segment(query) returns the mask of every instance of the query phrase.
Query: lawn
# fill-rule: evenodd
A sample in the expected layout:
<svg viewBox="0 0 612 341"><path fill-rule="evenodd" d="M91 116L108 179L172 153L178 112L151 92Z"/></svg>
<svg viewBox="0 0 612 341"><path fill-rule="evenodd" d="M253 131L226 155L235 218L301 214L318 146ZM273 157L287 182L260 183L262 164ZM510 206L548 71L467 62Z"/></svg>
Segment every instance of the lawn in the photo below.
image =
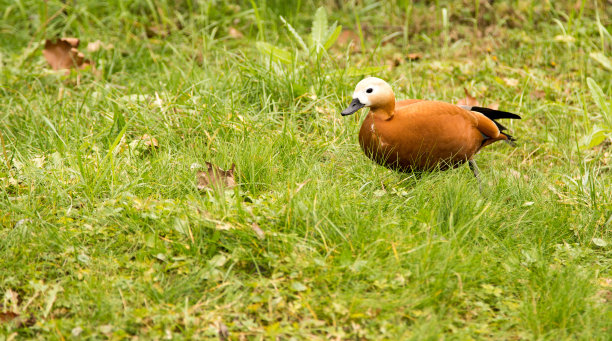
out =
<svg viewBox="0 0 612 341"><path fill-rule="evenodd" d="M130 339L317 340L489 339L494 340L609 340L612 329L612 6L608 0L572 1L483 0L439 1L268 1L71 0L0 0L0 340ZM356 137L366 110L341 118L356 83L369 74L389 81L398 99L423 98L455 103L467 97L521 115L523 120L503 121L518 140L516 148L500 142L485 148L477 157L483 181L482 193L468 167L420 174L401 174L374 164L362 153ZM77 37L84 64L71 70L53 70L42 50L62 37ZM207 162L226 171L234 164L234 174L205 187Z"/></svg>

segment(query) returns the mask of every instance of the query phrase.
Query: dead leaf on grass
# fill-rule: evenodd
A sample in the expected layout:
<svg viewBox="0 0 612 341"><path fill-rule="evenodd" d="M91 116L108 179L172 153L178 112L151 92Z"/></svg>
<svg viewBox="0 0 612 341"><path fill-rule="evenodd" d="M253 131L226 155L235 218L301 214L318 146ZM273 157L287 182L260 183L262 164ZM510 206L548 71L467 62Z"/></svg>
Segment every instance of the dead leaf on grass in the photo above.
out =
<svg viewBox="0 0 612 341"><path fill-rule="evenodd" d="M11 311L3 311L5 312L0 312L0 323L7 323L11 322L20 316L20 315Z"/></svg>
<svg viewBox="0 0 612 341"><path fill-rule="evenodd" d="M219 322L218 325L218 332L219 340L222 341L227 341L229 337L229 332L228 328L223 322Z"/></svg>
<svg viewBox="0 0 612 341"><path fill-rule="evenodd" d="M94 41L96 42L92 42L88 43L87 47L87 51L91 53L99 51L100 49L109 50L113 48L113 44L106 44L99 40Z"/></svg>
<svg viewBox="0 0 612 341"><path fill-rule="evenodd" d="M414 61L418 60L422 58L422 55L419 53L410 53L406 56L408 60Z"/></svg>
<svg viewBox="0 0 612 341"><path fill-rule="evenodd" d="M257 236L258 238L262 239L265 237L265 233L259 226L256 222L253 222L251 226L253 230Z"/></svg>
<svg viewBox="0 0 612 341"><path fill-rule="evenodd" d="M84 54L80 52L77 48L80 42L78 38L61 38L56 41L48 40L45 41L45 46L43 50L43 55L53 70L61 70L75 68L81 69L93 65L93 62L85 59Z"/></svg>
<svg viewBox="0 0 612 341"><path fill-rule="evenodd" d="M144 145L145 145L151 148L155 148L159 147L158 140L148 134L145 134L139 139L143 141Z"/></svg>
<svg viewBox="0 0 612 341"><path fill-rule="evenodd" d="M530 93L531 97L535 99L541 99L545 98L546 94L546 92L542 90L535 90Z"/></svg>
<svg viewBox="0 0 612 341"><path fill-rule="evenodd" d="M149 38L157 37L164 38L168 36L169 34L169 29L164 25L154 25L146 27L146 36Z"/></svg>
<svg viewBox="0 0 612 341"><path fill-rule="evenodd" d="M464 89L465 95L466 97L462 99L460 99L457 103L457 105L476 106L479 106L479 103L475 97L471 96L467 89L465 87Z"/></svg>
<svg viewBox="0 0 612 341"><path fill-rule="evenodd" d="M244 37L244 36L240 31L233 27L230 27L228 31L229 36L235 39L239 39Z"/></svg>
<svg viewBox="0 0 612 341"><path fill-rule="evenodd" d="M307 179L307 180L301 183L297 184L297 188L295 192L296 193L298 193L305 185L311 181L311 179Z"/></svg>
<svg viewBox="0 0 612 341"><path fill-rule="evenodd" d="M402 64L406 61L417 61L417 60L421 59L422 55L418 53L410 53L406 55L404 55L400 53L394 53L392 57L387 63L388 65L392 67L396 67Z"/></svg>
<svg viewBox="0 0 612 341"><path fill-rule="evenodd" d="M217 188L232 188L236 186L234 174L235 168L235 164L232 164L231 168L226 171L215 165L209 162L206 162L207 167L207 171L198 171L196 175L197 183L197 188L200 190L207 190Z"/></svg>
<svg viewBox="0 0 612 341"><path fill-rule="evenodd" d="M519 84L519 80L512 78L503 78L503 80L505 83L507 85L511 87L515 87Z"/></svg>

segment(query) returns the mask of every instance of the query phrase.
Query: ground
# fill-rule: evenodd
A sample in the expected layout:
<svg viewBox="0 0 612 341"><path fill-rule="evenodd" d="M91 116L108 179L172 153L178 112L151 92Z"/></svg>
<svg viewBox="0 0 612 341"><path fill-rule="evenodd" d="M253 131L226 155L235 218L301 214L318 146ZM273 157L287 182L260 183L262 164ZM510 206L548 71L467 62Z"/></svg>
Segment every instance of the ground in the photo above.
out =
<svg viewBox="0 0 612 341"><path fill-rule="evenodd" d="M361 1L356 4L337 1L176 1L14 1L0 0L0 296L0 339L333 339L566 339L607 340L612 332L612 189L610 137L612 133L612 6L609 1ZM516 148L500 142L488 147L477 156L483 180L482 194L468 167L422 174L400 174L373 164L361 151L356 137L365 109L350 117L340 117L356 83L368 74L390 82L398 99L421 98L454 102L472 100L521 115L523 119L503 122L517 139ZM69 72L53 69L42 53L46 41L64 37L80 38L81 66ZM215 182L212 190L196 174L207 169L206 161L225 170L235 164L234 178Z"/></svg>

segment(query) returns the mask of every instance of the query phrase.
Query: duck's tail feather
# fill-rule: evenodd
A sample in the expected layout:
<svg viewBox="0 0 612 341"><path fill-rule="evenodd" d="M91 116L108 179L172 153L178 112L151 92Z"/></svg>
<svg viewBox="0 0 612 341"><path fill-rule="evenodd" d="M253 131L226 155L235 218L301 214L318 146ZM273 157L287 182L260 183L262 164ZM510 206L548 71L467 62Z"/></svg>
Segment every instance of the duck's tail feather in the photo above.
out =
<svg viewBox="0 0 612 341"><path fill-rule="evenodd" d="M487 117L493 120L496 119L500 119L504 118L511 119L521 119L521 117L520 116L513 113L482 107L475 106L471 106L469 110L478 112L483 114Z"/></svg>
<svg viewBox="0 0 612 341"><path fill-rule="evenodd" d="M460 106L468 110L478 112L490 119L495 123L498 128L500 132L508 138L504 141L512 146L517 145L513 142L517 140L511 135L505 132L507 128L495 120L498 119L521 119L521 116L509 112L498 110L483 107L473 106Z"/></svg>

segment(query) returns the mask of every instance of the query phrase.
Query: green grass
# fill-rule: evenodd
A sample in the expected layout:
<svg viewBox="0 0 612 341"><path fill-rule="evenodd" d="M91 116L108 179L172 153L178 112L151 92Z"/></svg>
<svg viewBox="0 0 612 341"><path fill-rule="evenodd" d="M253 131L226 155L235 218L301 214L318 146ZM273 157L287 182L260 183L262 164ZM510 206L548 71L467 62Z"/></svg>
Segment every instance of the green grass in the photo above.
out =
<svg viewBox="0 0 612 341"><path fill-rule="evenodd" d="M320 2L240 1L238 6L221 1L17 1L0 0L0 255L0 314L17 313L16 319L0 318L0 339L163 339L215 339L221 325L226 325L231 339L564 339L607 340L612 330L612 163L610 137L594 147L584 147L597 127L606 127L606 104L612 108L612 72L590 55L598 52L612 59L612 7L605 1L524 1L417 1L361 2L355 6L332 1L324 4L330 21L362 35L365 46L351 49L340 41L324 52L307 53L280 19L282 15L309 47L311 23ZM486 148L477 157L484 181L483 194L467 167L417 176L392 172L369 161L358 147L357 134L364 112L349 118L339 117L362 73L388 79L399 97L458 101L466 88L481 101L523 115L521 121L505 122L519 140L516 149L501 143ZM87 70L67 75L50 71L41 53L44 38L75 36L82 40L80 50L96 63L97 74ZM218 192L199 192L192 164L210 161L225 169L235 162L238 188ZM264 41L286 51L292 59L286 64L262 54L255 42ZM131 142L146 134L157 138L160 148L152 149ZM89 54L85 46L98 39L115 46ZM604 101L594 98L586 79L591 78L601 89ZM228 35L231 26L245 35L237 40ZM403 60L408 53L421 53L420 61ZM262 239L252 230L255 223L266 233Z"/></svg>

